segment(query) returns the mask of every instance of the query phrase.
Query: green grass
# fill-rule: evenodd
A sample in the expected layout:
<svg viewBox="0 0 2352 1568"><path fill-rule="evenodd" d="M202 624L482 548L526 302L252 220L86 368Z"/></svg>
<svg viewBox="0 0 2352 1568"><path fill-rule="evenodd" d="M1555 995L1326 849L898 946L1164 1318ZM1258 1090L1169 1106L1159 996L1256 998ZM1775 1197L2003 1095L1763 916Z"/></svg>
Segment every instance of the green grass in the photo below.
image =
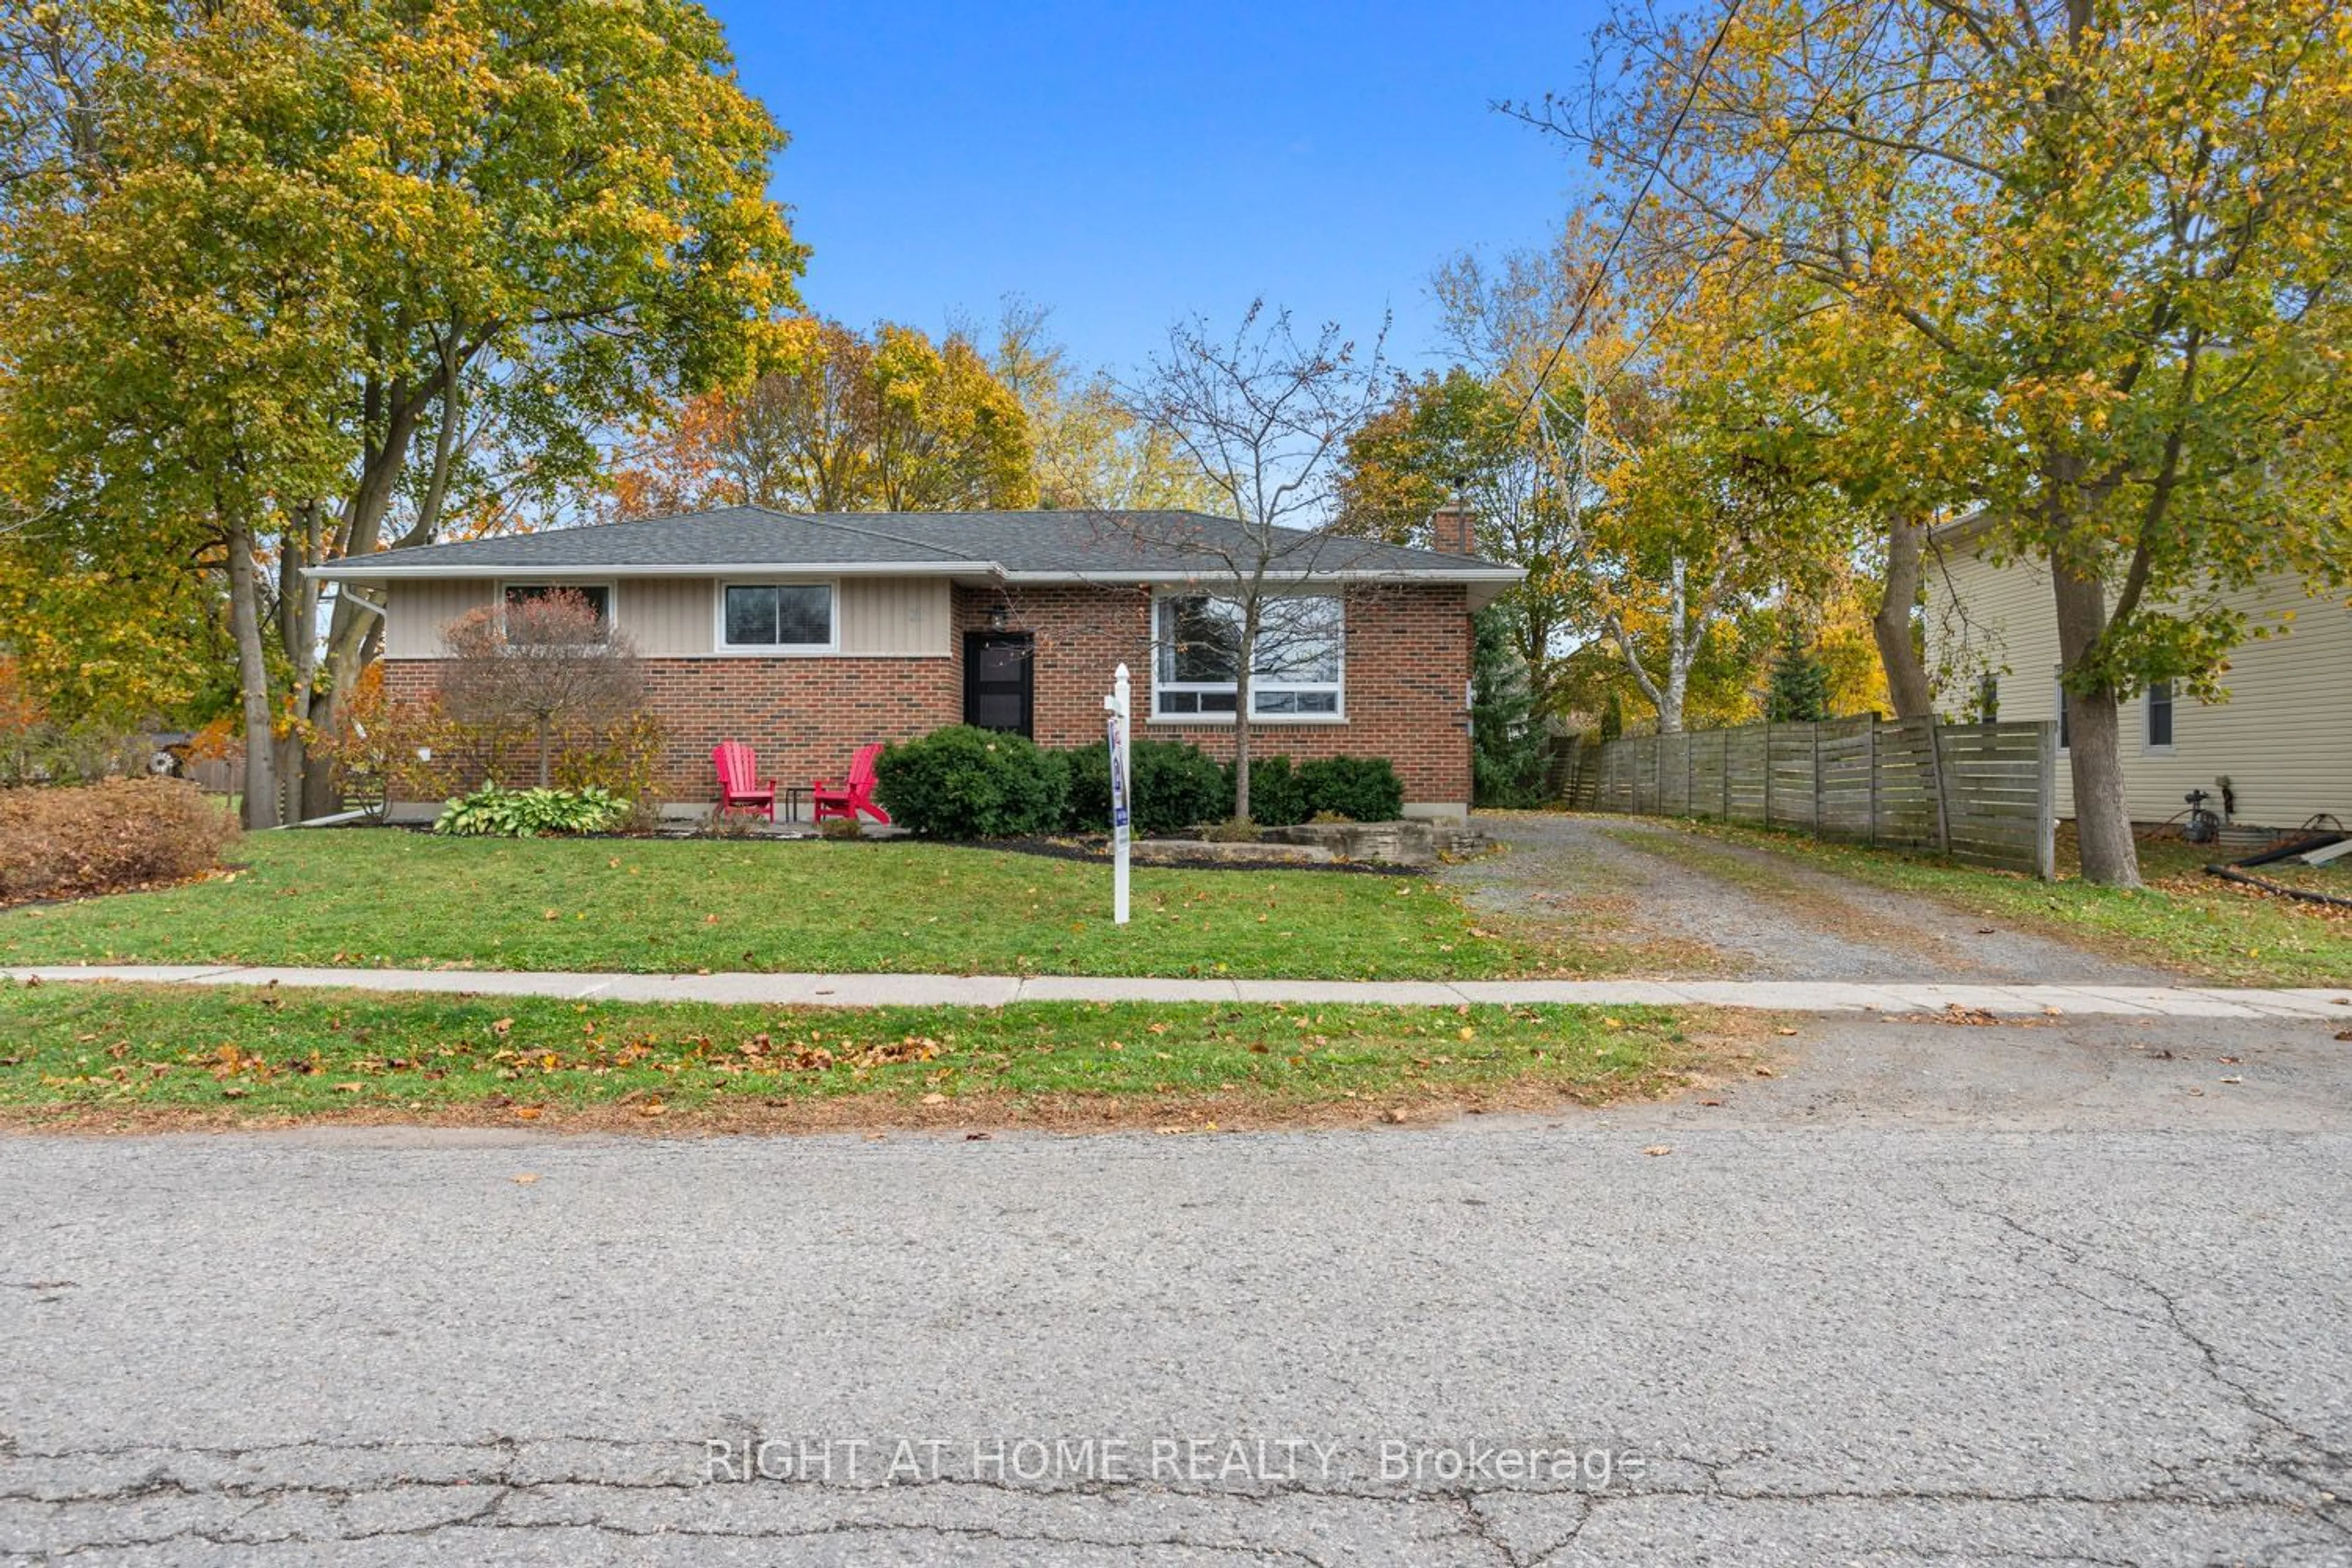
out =
<svg viewBox="0 0 2352 1568"><path fill-rule="evenodd" d="M2062 857L2060 879L2051 882L1926 858L1717 823L1681 824L1727 842L1771 850L1804 864L1874 885L1932 897L1958 908L2156 968L2170 969L2206 983L2265 986L2352 985L2352 920L2326 910L2205 877L2197 868L2214 856L2210 848L2158 840L2142 847L2143 889L2113 889L2084 883Z"/></svg>
<svg viewBox="0 0 2352 1568"><path fill-rule="evenodd" d="M0 963L202 963L642 972L793 971L1330 978L1471 978L1550 969L1556 955L1534 939L1492 933L1443 889L1423 879L1325 872L1137 868L1131 925L1111 924L1108 867L1008 852L897 842L446 839L392 829L352 829L254 835L233 852L247 868L196 884L0 913Z"/></svg>
<svg viewBox="0 0 2352 1568"><path fill-rule="evenodd" d="M0 1110L19 1122L147 1112L207 1112L234 1119L487 1112L501 1120L613 1107L679 1113L863 1100L879 1115L983 1097L991 1105L1068 1096L1157 1105L1222 1099L1237 1111L1297 1110L1375 1097L1428 1098L1528 1087L1591 1102L1655 1093L1680 1082L1686 1045L1674 1015L1658 1009L1026 1004L1001 1009L924 1008L838 1011L690 1005L577 1004L548 999L383 995L346 992L0 983Z"/></svg>

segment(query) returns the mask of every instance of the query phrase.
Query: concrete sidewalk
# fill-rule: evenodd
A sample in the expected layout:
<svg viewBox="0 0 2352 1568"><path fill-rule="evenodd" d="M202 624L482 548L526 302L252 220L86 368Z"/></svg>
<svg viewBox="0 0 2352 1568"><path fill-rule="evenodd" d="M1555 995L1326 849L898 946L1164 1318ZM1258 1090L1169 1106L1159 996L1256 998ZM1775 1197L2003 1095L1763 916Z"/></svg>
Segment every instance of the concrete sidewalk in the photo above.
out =
<svg viewBox="0 0 2352 1568"><path fill-rule="evenodd" d="M2160 1016L2336 1018L2352 1027L2352 988L2260 989L2055 984L2007 985L1933 983L1738 982L1622 980L1407 982L905 974L710 973L692 974L152 965L0 967L0 975L21 981L348 988L366 991L544 996L572 1000L682 1002L853 1007L950 1005L996 1007L1018 1002L1290 1003L1453 1006L1466 1004L1549 1004L1700 1005L1777 1011L1917 1013L1958 1007L1999 1015L2088 1014Z"/></svg>

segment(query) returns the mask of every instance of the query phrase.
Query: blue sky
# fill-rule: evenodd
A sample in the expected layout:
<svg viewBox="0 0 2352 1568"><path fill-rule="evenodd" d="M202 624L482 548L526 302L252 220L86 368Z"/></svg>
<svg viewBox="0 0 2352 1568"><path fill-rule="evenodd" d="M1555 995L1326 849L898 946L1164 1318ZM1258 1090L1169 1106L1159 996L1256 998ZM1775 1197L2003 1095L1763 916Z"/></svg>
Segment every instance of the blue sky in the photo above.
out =
<svg viewBox="0 0 2352 1568"><path fill-rule="evenodd" d="M812 308L861 325L885 316L936 330L957 310L992 323L1008 291L1054 308L1053 329L1082 363L1129 372L1162 342L1169 321L1194 310L1228 324L1255 294L1365 336L1392 309L1391 358L1411 368L1431 363L1437 344L1426 279L1437 262L1464 247L1497 251L1540 242L1574 195L1581 171L1559 144L1488 109L1491 99L1529 99L1574 83L1595 4L1180 5L1124 11L1115 5L763 4L715 0L746 81L793 135L772 187L814 253L803 291Z"/></svg>

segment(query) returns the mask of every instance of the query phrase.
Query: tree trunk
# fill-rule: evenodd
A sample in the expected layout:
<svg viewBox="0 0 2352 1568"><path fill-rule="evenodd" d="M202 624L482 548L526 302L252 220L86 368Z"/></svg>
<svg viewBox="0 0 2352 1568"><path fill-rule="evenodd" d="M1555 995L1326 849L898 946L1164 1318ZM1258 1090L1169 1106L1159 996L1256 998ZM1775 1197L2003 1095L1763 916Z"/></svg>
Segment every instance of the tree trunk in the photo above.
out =
<svg viewBox="0 0 2352 1568"><path fill-rule="evenodd" d="M543 717L537 722L537 785L543 789L551 786L551 721Z"/></svg>
<svg viewBox="0 0 2352 1568"><path fill-rule="evenodd" d="M1934 717L1934 694L1924 660L1913 635L1912 614L1920 592L1927 523L1918 518L1898 517L1890 520L1886 572L1881 601L1873 617L1872 626L1896 718L1906 720Z"/></svg>
<svg viewBox="0 0 2352 1568"><path fill-rule="evenodd" d="M278 826L278 816L268 669L263 643L257 580L250 527L241 521L230 525L227 541L232 631L236 648L245 731L243 820L247 827L256 829Z"/></svg>
<svg viewBox="0 0 2352 1568"><path fill-rule="evenodd" d="M2102 885L2134 887L2141 885L2136 843L2124 795L2118 703L2111 684L2089 693L2064 692L2065 721L2082 871L2084 880ZM2083 573L2068 562L2053 558L2052 574L2062 658L2065 671L2074 670L2095 649L2106 627L2105 588L2097 572Z"/></svg>
<svg viewBox="0 0 2352 1568"><path fill-rule="evenodd" d="M429 396L417 395L397 384L389 391L384 443L364 457L360 482L345 504L347 521L341 546L350 557L374 553L381 540L383 521L407 467L410 447ZM371 657L369 650L382 618L339 594L327 635L323 683L297 709L321 734L340 731L343 708ZM393 545L398 549L433 542L444 502L465 404L460 378L465 365L454 354L455 322L444 345L439 396L441 423L436 437L435 463L416 527ZM301 811L306 817L324 815L336 808L332 763L324 757L310 760L300 777ZM318 596L314 584L308 596L314 617Z"/></svg>
<svg viewBox="0 0 2352 1568"><path fill-rule="evenodd" d="M1672 650L1666 685L1658 707L1658 733L1663 734L1679 733L1684 730L1690 657L1688 651L1679 647Z"/></svg>

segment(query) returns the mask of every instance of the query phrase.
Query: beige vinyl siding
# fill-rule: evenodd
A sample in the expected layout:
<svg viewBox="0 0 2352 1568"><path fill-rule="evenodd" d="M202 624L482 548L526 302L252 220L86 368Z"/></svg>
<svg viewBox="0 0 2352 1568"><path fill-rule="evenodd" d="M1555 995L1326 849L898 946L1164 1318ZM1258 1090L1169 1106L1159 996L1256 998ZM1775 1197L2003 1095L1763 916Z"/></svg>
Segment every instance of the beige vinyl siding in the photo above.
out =
<svg viewBox="0 0 2352 1568"><path fill-rule="evenodd" d="M2228 776L2235 788L2239 823L2287 828L2324 811L2352 820L2352 615L2337 598L2307 596L2296 578L2274 577L2223 597L2255 626L2286 633L2238 647L2222 679L2230 700L2209 706L2176 691L2173 747L2168 753L2148 750L2145 695L2129 700L2119 717L2128 811L2136 821L2161 821L2182 810L2185 792L2200 787L2218 795L2217 777ZM1931 658L1948 678L1941 705L1950 711L1967 707L1976 669L2000 673L2000 717L2004 720L2054 719L2059 651L2047 567L2032 562L1995 566L1972 553L1955 550L1932 574L1927 622ZM2059 812L2072 816L2072 779L2062 760L2057 784Z"/></svg>
<svg viewBox="0 0 2352 1568"><path fill-rule="evenodd" d="M840 652L844 656L946 657L950 651L950 593L948 580L940 577L843 578L837 585ZM649 658L710 657L716 649L719 581L709 577L621 577L612 584L614 622L630 635L641 655ZM494 584L483 579L408 581L388 585L387 656L398 658L443 658L442 627L472 608L493 603Z"/></svg>
<svg viewBox="0 0 2352 1568"><path fill-rule="evenodd" d="M694 657L711 653L714 640L712 581L699 578L621 578L615 584L614 623L627 634L643 658Z"/></svg>
<svg viewBox="0 0 2352 1568"><path fill-rule="evenodd" d="M443 631L448 623L469 611L492 603L493 584L478 579L447 579L402 582L385 584L380 591L386 608L385 657L403 659L444 658Z"/></svg>
<svg viewBox="0 0 2352 1568"><path fill-rule="evenodd" d="M945 578L851 578L840 583L839 606L841 651L845 655L881 656L946 656L950 651L950 594Z"/></svg>

